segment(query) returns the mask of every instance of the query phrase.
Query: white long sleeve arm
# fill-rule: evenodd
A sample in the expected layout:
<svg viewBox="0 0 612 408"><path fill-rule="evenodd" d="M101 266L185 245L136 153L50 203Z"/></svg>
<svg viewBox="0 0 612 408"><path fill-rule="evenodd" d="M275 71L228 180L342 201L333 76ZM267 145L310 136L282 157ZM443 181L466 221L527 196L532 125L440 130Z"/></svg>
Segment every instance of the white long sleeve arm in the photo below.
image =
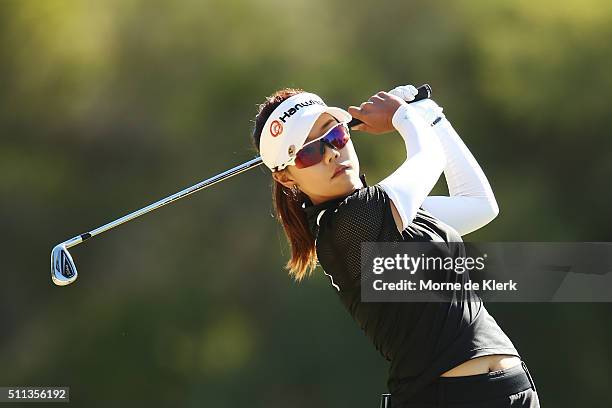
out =
<svg viewBox="0 0 612 408"><path fill-rule="evenodd" d="M446 165L446 160L443 148L432 128L419 113L415 108L407 104L402 104L394 114L392 121L393 125L398 131L404 140L407 152L407 159L394 172L378 183L387 193L395 205L402 220L402 231L410 224L416 215L418 209L435 185Z"/></svg>
<svg viewBox="0 0 612 408"><path fill-rule="evenodd" d="M429 98L412 104L425 120L431 123L431 118L439 117L443 118L431 128L443 146L446 158L446 165L444 173L450 196L428 196L421 206L437 218L456 229L462 236L474 231L486 225L498 215L499 209L491 187L483 171L470 151L442 112L442 108Z"/></svg>

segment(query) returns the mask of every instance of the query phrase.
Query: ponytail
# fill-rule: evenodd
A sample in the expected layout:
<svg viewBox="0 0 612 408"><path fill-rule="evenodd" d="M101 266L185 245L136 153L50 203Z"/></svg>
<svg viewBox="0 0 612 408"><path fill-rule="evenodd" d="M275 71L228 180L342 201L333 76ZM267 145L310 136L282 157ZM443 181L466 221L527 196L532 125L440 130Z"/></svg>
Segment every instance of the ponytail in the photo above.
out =
<svg viewBox="0 0 612 408"><path fill-rule="evenodd" d="M305 277L310 276L317 265L315 239L311 233L306 215L302 205L308 197L298 189L290 189L273 179L272 190L272 199L276 218L282 225L287 239L291 247L291 257L284 267L289 270L289 274L298 282ZM260 140L263 126L274 109L286 99L304 91L300 89L284 88L267 97L265 102L259 106L259 111L256 116L253 134L253 143L259 152Z"/></svg>

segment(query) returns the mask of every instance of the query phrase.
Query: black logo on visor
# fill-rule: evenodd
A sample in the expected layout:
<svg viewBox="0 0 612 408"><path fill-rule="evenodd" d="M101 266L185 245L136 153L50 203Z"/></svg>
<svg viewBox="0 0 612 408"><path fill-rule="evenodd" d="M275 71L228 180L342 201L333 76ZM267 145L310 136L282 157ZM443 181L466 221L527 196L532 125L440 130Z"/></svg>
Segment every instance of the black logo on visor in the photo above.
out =
<svg viewBox="0 0 612 408"><path fill-rule="evenodd" d="M283 115L279 117L279 121L280 120L284 123L301 108L313 105L314 103L319 104L323 106L326 106L323 102L312 99L308 101L295 104L294 106L287 111L285 111Z"/></svg>

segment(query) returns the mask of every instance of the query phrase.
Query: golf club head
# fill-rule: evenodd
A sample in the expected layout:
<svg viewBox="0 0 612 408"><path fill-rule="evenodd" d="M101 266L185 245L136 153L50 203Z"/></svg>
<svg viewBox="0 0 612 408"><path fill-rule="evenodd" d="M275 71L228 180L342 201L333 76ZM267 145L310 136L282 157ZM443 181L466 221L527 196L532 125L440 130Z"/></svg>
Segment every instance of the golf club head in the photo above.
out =
<svg viewBox="0 0 612 408"><path fill-rule="evenodd" d="M64 286L70 284L76 280L78 275L76 267L70 254L64 244L59 244L53 248L51 255L51 278L54 283L59 286Z"/></svg>

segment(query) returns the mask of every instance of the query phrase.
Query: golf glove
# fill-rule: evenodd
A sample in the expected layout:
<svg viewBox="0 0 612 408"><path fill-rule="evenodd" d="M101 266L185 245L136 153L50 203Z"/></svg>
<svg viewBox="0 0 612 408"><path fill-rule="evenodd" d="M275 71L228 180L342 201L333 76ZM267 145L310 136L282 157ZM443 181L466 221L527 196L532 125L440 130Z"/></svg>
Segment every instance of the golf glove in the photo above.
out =
<svg viewBox="0 0 612 408"><path fill-rule="evenodd" d="M435 121L439 118L438 123L446 117L442 112L443 108L430 98L427 98L422 100L410 103L417 110L420 115L429 125L433 125ZM404 85L393 88L389 93L402 99L408 102L413 101L418 92L417 88L412 85Z"/></svg>

